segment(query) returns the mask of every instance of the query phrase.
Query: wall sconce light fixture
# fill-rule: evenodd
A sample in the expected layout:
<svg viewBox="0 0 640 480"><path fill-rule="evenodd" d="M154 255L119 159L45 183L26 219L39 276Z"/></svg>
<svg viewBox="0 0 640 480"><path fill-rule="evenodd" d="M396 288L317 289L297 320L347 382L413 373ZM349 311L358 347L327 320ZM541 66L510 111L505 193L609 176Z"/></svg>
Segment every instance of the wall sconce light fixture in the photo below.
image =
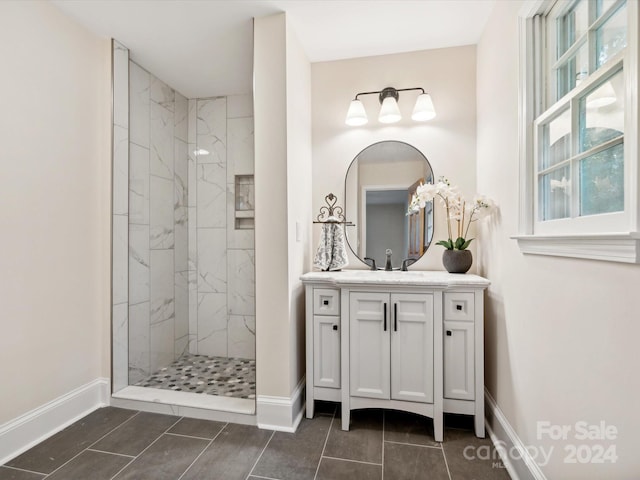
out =
<svg viewBox="0 0 640 480"><path fill-rule="evenodd" d="M436 114L431 97L424 89L419 87L400 89L396 89L391 87L387 87L380 91L362 92L358 93L350 104L346 118L345 123L350 126L360 126L368 123L368 118L364 106L359 98L363 95L378 94L379 101L381 105L378 120L382 123L394 123L401 120L401 114L397 103L399 96L399 92L419 90L421 92L416 101L411 118L415 121L426 121L434 118Z"/></svg>

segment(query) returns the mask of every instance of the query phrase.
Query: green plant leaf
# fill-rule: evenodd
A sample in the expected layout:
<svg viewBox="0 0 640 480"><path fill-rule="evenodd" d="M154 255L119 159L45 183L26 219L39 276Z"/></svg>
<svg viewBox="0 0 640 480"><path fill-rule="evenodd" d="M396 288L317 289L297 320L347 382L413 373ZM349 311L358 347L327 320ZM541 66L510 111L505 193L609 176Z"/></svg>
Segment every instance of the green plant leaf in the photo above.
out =
<svg viewBox="0 0 640 480"><path fill-rule="evenodd" d="M474 239L470 239L466 241L465 241L459 249L459 250L463 250L467 249L469 245L472 241Z"/></svg>
<svg viewBox="0 0 640 480"><path fill-rule="evenodd" d="M454 247L456 249L463 249L462 246L465 242L465 239L461 237L458 237L455 242Z"/></svg>
<svg viewBox="0 0 640 480"><path fill-rule="evenodd" d="M442 240L437 242L436 245L440 245L444 247L449 250L453 250L455 248L451 239L448 240Z"/></svg>

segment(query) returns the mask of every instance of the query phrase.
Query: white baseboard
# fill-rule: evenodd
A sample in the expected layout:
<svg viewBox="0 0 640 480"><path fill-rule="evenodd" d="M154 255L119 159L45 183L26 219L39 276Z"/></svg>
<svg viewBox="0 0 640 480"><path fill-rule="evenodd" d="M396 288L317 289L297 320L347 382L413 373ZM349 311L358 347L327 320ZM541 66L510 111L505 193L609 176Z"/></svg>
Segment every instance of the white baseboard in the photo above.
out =
<svg viewBox="0 0 640 480"><path fill-rule="evenodd" d="M100 407L108 405L110 396L110 382L108 378L98 378L12 420L0 426L0 465L5 463Z"/></svg>
<svg viewBox="0 0 640 480"><path fill-rule="evenodd" d="M529 454L527 449L498 406L489 392L485 388L486 423L486 427L490 437L504 464L512 480L548 480L538 465ZM517 454L509 454L509 452L517 452Z"/></svg>
<svg viewBox="0 0 640 480"><path fill-rule="evenodd" d="M305 377L303 377L295 389L291 397L282 397L258 395L256 403L257 415L257 424L259 428L288 432L294 433L303 417L304 409L303 394L305 382Z"/></svg>

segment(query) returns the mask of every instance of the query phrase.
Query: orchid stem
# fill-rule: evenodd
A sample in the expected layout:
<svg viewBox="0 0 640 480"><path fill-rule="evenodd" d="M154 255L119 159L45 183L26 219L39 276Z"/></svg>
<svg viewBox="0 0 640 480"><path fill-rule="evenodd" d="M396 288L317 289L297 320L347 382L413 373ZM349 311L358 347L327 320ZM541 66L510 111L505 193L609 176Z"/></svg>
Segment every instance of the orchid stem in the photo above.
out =
<svg viewBox="0 0 640 480"><path fill-rule="evenodd" d="M466 239L468 232L469 229L472 222L473 217L475 213L475 209L474 209L471 214L469 218L469 222L466 229L465 233L465 237L464 238Z"/></svg>

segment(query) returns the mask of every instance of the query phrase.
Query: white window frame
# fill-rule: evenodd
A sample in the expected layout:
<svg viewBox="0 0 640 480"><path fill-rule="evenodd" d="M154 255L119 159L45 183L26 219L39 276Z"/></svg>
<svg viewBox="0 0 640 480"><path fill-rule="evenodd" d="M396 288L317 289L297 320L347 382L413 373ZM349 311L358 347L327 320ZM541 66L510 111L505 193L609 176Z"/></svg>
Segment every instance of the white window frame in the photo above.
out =
<svg viewBox="0 0 640 480"><path fill-rule="evenodd" d="M625 212L619 215L598 215L574 218L555 223L555 228L543 228L536 218L534 204L537 200L537 181L534 165L536 158L536 118L544 112L545 84L545 65L544 52L533 42L536 37L545 43L547 38L542 17L551 10L554 0L531 0L524 5L519 16L520 51L519 78L519 130L520 184L519 233L514 237L523 253L559 256L631 263L640 263L640 209L639 201L640 173L638 156L639 150L639 121L640 104L638 94L638 83L640 78L639 41L640 8L637 1L628 1L627 46L624 54L611 60L611 64L623 62L626 88L625 97L625 130L624 134L625 168L624 174ZM580 92L586 91L611 71L607 68L594 72L578 88ZM618 221L607 224L615 216Z"/></svg>

